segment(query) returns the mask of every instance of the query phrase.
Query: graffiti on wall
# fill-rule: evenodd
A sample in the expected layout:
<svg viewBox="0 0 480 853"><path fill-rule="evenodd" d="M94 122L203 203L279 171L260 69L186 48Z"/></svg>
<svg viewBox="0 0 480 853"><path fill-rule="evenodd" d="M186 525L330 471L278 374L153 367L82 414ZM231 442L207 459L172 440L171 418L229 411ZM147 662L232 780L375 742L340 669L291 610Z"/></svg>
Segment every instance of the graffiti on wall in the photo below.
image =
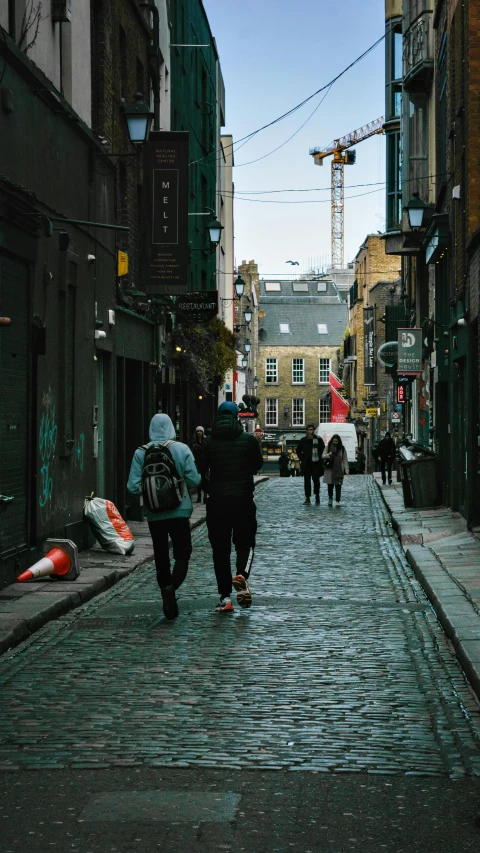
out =
<svg viewBox="0 0 480 853"><path fill-rule="evenodd" d="M53 493L53 469L57 439L58 429L56 419L56 408L51 391L43 393L42 404L42 413L40 421L39 434L40 480L39 489L39 504L42 509L51 504Z"/></svg>
<svg viewBox="0 0 480 853"><path fill-rule="evenodd" d="M69 496L69 486L71 486L71 464L78 471L83 472L85 459L85 435L81 432L73 447L71 458L59 458L57 446L58 436L57 408L53 393L50 388L42 397L41 412L38 435L39 471L38 494L38 501L43 524L48 523L54 513L68 513L70 505Z"/></svg>

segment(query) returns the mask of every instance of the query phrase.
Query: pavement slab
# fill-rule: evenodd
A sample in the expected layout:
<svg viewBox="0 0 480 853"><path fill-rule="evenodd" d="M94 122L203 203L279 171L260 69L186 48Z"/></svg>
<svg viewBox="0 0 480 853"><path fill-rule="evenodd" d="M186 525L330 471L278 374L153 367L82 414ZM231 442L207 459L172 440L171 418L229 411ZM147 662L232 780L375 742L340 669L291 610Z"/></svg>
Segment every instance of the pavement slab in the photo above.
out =
<svg viewBox="0 0 480 853"><path fill-rule="evenodd" d="M401 485L396 484L386 489L381 486L379 476L374 476L376 482L391 516L392 526L397 532L399 539L408 559L427 594L443 627L457 652L458 658L476 693L480 698L480 648L475 644L480 630L480 541L472 532L467 530L465 519L445 507L424 511L405 509L401 496ZM432 517L441 525L433 532Z"/></svg>

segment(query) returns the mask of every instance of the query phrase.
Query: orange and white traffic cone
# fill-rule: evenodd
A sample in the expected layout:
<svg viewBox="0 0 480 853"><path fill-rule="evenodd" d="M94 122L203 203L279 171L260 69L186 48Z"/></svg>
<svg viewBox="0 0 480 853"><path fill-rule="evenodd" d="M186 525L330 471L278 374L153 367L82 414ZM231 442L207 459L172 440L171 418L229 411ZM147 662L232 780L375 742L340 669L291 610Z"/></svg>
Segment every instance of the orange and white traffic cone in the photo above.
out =
<svg viewBox="0 0 480 853"><path fill-rule="evenodd" d="M27 582L33 579L51 575L53 579L72 581L77 579L79 575L78 556L78 550L76 545L70 540L58 540L48 539L44 544L45 556L27 570L23 572L16 578L16 582L22 583Z"/></svg>

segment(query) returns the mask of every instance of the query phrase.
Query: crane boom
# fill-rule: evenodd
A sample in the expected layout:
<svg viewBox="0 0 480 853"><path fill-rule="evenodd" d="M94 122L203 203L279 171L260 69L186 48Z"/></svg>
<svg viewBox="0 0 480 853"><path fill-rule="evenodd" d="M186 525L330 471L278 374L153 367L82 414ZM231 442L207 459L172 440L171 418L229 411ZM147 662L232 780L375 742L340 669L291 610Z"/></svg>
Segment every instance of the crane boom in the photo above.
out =
<svg viewBox="0 0 480 853"><path fill-rule="evenodd" d="M333 155L331 167L331 230L332 264L333 268L342 268L344 263L344 165L355 163L355 154L347 155L342 153L353 146L374 135L383 133L384 116L377 119L345 136L335 140L324 149L318 148L310 149L309 153L313 156L316 165L323 165L323 160L328 156Z"/></svg>
<svg viewBox="0 0 480 853"><path fill-rule="evenodd" d="M383 125L385 121L384 115L362 127L334 141L324 149L318 148L310 149L309 153L316 159L321 159L332 154L337 151L343 151L372 136L383 132Z"/></svg>

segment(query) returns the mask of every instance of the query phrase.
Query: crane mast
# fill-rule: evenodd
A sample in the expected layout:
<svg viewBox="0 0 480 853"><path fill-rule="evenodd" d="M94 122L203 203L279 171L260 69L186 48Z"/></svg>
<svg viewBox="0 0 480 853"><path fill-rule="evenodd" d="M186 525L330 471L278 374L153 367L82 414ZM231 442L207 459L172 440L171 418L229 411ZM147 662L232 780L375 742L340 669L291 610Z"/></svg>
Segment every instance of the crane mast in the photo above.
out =
<svg viewBox="0 0 480 853"><path fill-rule="evenodd" d="M323 160L328 156L333 155L331 166L331 238L332 264L333 268L342 268L344 263L344 165L354 165L356 157L356 152L348 152L348 149L370 137L384 132L383 125L385 120L383 116L376 120L334 141L324 149L317 148L311 149L309 153L313 156L315 165L323 165Z"/></svg>

